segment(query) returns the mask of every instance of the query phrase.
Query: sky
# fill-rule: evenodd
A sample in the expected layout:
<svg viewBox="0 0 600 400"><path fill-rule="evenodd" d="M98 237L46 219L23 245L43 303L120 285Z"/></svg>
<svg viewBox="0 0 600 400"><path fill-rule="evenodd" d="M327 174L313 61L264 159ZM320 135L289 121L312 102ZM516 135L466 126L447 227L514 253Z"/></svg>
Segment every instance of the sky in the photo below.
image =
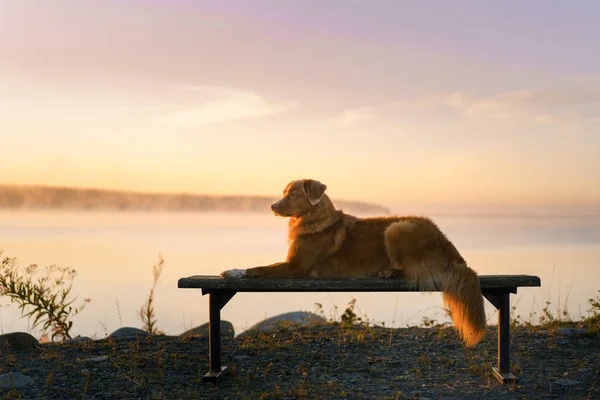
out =
<svg viewBox="0 0 600 400"><path fill-rule="evenodd" d="M600 1L523 1L280 0L214 1L192 0L52 0L0 0L0 183L57 185L166 192L278 195L289 180L312 177L326 183L331 197L397 204L425 204L453 207L517 207L595 210L600 208L600 29Z"/></svg>

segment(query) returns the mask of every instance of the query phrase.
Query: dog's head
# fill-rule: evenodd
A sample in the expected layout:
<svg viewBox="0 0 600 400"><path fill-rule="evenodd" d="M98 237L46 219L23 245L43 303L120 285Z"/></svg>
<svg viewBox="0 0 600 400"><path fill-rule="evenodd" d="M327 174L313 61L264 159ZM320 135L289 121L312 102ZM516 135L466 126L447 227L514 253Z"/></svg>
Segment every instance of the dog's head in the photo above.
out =
<svg viewBox="0 0 600 400"><path fill-rule="evenodd" d="M271 205L272 211L277 215L287 217L298 216L308 212L319 204L325 195L326 186L319 181L308 179L291 181L284 190L282 198Z"/></svg>

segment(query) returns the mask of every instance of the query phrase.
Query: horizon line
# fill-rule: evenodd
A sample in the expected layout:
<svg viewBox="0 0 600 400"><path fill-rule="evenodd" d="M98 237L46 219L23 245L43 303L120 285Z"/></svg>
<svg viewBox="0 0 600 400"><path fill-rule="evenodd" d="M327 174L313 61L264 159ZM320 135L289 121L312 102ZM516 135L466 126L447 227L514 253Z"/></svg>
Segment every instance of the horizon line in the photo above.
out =
<svg viewBox="0 0 600 400"><path fill-rule="evenodd" d="M410 214L431 215L439 217L490 218L501 218L542 219L547 218L570 219L583 219L587 218L594 219L600 218L600 213L587 210L575 210L569 213L562 210L539 210L538 212L526 211L522 208L543 206L552 208L567 207L572 207L574 203L540 203L536 204L524 203L499 204L495 203L483 203L475 204L467 202L459 203L403 202L397 200L388 202L376 200L371 201L367 200L338 199L337 201L376 206L388 210L390 215L406 215ZM238 193L234 194L211 194L187 191L179 191L175 192L155 190L150 191L142 190L129 190L88 186L84 187L64 185L38 184L24 184L0 183L0 188L13 188L62 189L78 191L99 191L124 194L151 195L159 195L218 197L232 198L237 197L253 197L259 199L269 199L278 197L275 195ZM466 212L462 210L450 210L454 208L467 206L477 207L481 210ZM399 213L394 211L404 207L408 209L406 213ZM600 203L579 203L580 206L592 206ZM43 208L30 208L27 210L43 210ZM488 209L492 207L499 209L495 212ZM0 209L16 209L8 207L1 207ZM416 213L415 208L422 209ZM393 203L392 207L388 203Z"/></svg>

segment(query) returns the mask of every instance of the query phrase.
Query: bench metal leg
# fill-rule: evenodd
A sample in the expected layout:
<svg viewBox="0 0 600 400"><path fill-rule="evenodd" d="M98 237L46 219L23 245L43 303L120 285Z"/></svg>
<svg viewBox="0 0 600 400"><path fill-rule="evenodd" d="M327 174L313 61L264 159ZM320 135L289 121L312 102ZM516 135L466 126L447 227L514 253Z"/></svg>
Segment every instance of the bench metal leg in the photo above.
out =
<svg viewBox="0 0 600 400"><path fill-rule="evenodd" d="M510 366L510 292L501 291L503 292L488 292L483 295L498 309L498 366L492 368L495 377L503 384L510 384L516 382L517 378L511 373Z"/></svg>
<svg viewBox="0 0 600 400"><path fill-rule="evenodd" d="M498 309L498 366L493 368L494 375L502 383L512 383L516 381L516 378L510 371L510 293L504 293L499 296L500 306Z"/></svg>
<svg viewBox="0 0 600 400"><path fill-rule="evenodd" d="M235 292L226 292L224 293L219 292L215 293L209 293L209 361L210 369L208 373L203 376L203 380L206 381L216 382L221 376L227 372L227 366L221 366L221 323L220 312L223 307L235 294Z"/></svg>

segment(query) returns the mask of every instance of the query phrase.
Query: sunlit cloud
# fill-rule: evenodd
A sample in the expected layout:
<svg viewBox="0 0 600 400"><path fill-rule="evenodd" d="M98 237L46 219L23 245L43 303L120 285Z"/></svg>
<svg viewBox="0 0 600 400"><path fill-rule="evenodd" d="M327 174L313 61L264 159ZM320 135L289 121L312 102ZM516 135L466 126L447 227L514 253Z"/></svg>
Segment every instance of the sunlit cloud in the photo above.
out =
<svg viewBox="0 0 600 400"><path fill-rule="evenodd" d="M421 99L400 101L376 106L368 106L343 111L340 115L329 120L347 126L354 125L391 114L399 116L426 111L449 110L464 118L476 120L497 120L530 122L543 124L568 119L577 119L585 121L595 121L595 116L600 110L600 90L553 92L538 92L531 90L517 90L485 96L479 96L464 92L456 92L434 95Z"/></svg>
<svg viewBox="0 0 600 400"><path fill-rule="evenodd" d="M196 105L182 107L165 113L158 118L159 123L173 127L191 127L195 126L269 116L286 111L295 106L297 102L272 102L255 93L251 92L229 89L209 87L189 87L185 89L194 91L198 98Z"/></svg>
<svg viewBox="0 0 600 400"><path fill-rule="evenodd" d="M528 90L515 91L504 93L488 97L476 98L466 95L454 94L448 100L444 99L443 104L453 107L464 113L467 117L481 119L489 119L512 120L530 117L528 103L532 100L534 93Z"/></svg>
<svg viewBox="0 0 600 400"><path fill-rule="evenodd" d="M348 110L343 112L342 114L327 121L327 125L345 126L343 127L356 126L362 122L370 120L375 118L380 110L377 109L377 107L363 107L361 108Z"/></svg>

